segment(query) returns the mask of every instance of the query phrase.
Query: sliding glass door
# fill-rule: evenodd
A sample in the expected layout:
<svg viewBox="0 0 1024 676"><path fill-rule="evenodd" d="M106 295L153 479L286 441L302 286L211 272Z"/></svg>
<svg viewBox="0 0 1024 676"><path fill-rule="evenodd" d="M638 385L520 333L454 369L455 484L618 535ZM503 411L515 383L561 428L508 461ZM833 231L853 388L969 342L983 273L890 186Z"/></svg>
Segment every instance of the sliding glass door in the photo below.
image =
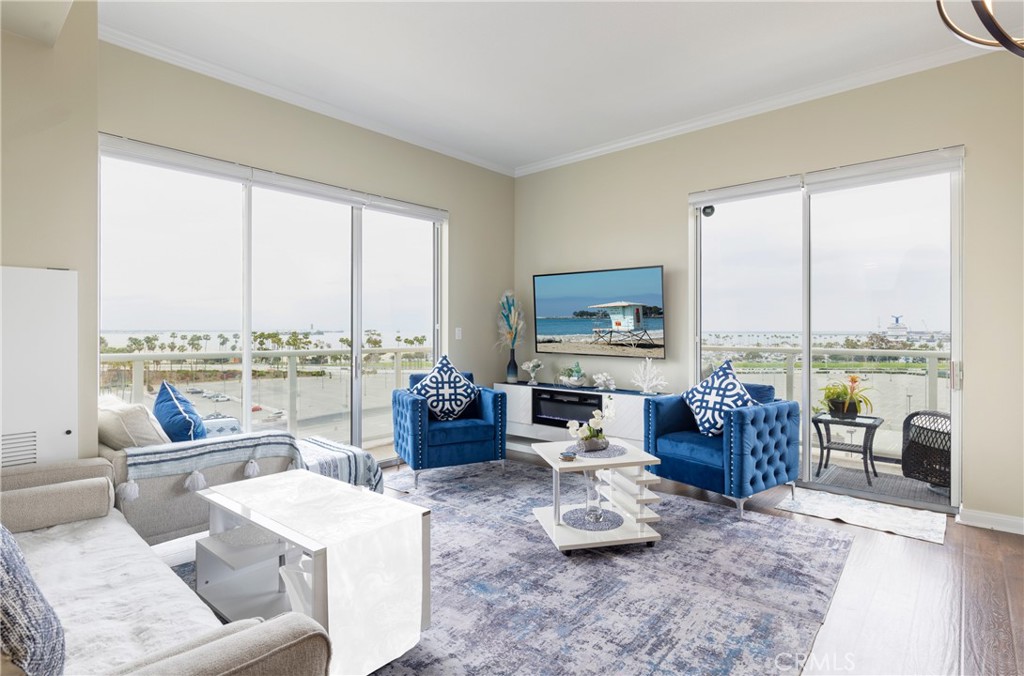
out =
<svg viewBox="0 0 1024 676"><path fill-rule="evenodd" d="M802 416L802 479L820 488L898 503L945 508L959 504L959 222L962 149L954 148L691 195L696 228L694 240L695 332L695 382L724 360L731 359L742 381L775 385L777 396L801 402ZM835 391L851 391L863 394L859 410L835 409L828 400Z"/></svg>
<svg viewBox="0 0 1024 676"><path fill-rule="evenodd" d="M391 393L393 389L408 386L409 373L430 371L434 362L436 339L436 322L434 317L436 240L437 226L428 220L368 209L363 209L361 227L361 332L363 336L361 392L361 436L364 447L383 458L383 449L393 447Z"/></svg>
<svg viewBox="0 0 1024 676"><path fill-rule="evenodd" d="M951 178L946 172L912 178L814 190L810 196L811 343L814 365L811 392L821 410L828 408L822 400L827 386L854 386L866 396L853 422L825 413L815 417L814 443L834 447L813 469L811 480L827 486L885 496L900 501L949 505L950 449L932 451L932 472L915 468L916 458L904 458L905 423L947 431L951 412L950 365L952 334ZM942 434L925 434L932 441L942 444Z"/></svg>
<svg viewBox="0 0 1024 676"><path fill-rule="evenodd" d="M780 398L799 399L802 321L801 236L801 192L791 188L780 193L717 203L700 218L700 332L699 351L700 377L704 378L725 359L730 359L744 381L773 385Z"/></svg>
<svg viewBox="0 0 1024 676"><path fill-rule="evenodd" d="M252 393L253 429L275 428L290 429L299 436L318 435L337 440L349 440L351 430L351 352L344 343L351 339L351 235L352 207L333 201L255 186L252 191Z"/></svg>

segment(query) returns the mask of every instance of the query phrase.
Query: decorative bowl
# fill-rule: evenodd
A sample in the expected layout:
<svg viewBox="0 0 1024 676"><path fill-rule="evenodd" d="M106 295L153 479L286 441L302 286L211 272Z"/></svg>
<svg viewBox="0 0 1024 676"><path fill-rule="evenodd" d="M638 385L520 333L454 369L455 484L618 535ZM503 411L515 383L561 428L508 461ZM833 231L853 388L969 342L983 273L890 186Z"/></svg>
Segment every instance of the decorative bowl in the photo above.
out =
<svg viewBox="0 0 1024 676"><path fill-rule="evenodd" d="M607 449L609 445L609 440L605 437L583 440L577 442L584 452L593 451L598 451Z"/></svg>
<svg viewBox="0 0 1024 676"><path fill-rule="evenodd" d="M577 456L576 452L572 451L564 451L560 453L560 459L566 462L570 462L575 460Z"/></svg>
<svg viewBox="0 0 1024 676"><path fill-rule="evenodd" d="M560 380L562 384L568 387L580 387L584 385L586 381L586 376L577 377L560 376Z"/></svg>

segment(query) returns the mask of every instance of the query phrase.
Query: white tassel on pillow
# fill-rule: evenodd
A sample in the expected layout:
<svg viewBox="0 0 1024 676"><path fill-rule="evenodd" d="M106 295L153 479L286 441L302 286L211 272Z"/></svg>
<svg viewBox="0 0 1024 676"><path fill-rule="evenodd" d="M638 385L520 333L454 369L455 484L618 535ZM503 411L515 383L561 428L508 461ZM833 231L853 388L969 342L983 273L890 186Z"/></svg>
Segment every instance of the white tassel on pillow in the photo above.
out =
<svg viewBox="0 0 1024 676"><path fill-rule="evenodd" d="M195 470L185 479L184 486L188 491L193 492L206 488L207 483L202 473L198 470Z"/></svg>
<svg viewBox="0 0 1024 676"><path fill-rule="evenodd" d="M114 492L122 504L136 500L139 496L139 489L138 484L132 479L127 480L129 481L119 484Z"/></svg>
<svg viewBox="0 0 1024 676"><path fill-rule="evenodd" d="M255 458L250 458L246 464L243 473L245 477L249 478L259 476L261 471L259 466Z"/></svg>

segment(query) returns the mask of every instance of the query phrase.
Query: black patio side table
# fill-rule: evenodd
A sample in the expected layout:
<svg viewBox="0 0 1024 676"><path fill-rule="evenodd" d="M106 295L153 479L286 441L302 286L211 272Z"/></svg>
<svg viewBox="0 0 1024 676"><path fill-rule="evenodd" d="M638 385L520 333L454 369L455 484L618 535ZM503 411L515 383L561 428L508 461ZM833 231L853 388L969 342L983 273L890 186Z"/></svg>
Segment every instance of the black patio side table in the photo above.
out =
<svg viewBox="0 0 1024 676"><path fill-rule="evenodd" d="M861 454L863 457L864 469L868 485L872 486L871 473L878 477L873 454L873 442L876 430L882 425L885 419L879 417L859 415L855 418L839 418L826 413L818 413L811 418L819 441L819 463L816 476L820 477L823 465L828 468L832 450ZM859 428L864 428L863 442L861 446L840 441L832 441L831 429L832 425ZM824 440L822 433L822 427L824 427Z"/></svg>

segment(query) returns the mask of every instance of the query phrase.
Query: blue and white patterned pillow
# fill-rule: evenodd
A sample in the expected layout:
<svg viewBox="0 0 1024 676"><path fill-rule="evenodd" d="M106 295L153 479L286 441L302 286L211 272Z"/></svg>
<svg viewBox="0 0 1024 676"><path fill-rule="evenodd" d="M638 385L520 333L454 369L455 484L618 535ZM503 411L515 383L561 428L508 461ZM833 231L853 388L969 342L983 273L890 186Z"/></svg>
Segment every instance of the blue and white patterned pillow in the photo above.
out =
<svg viewBox="0 0 1024 676"><path fill-rule="evenodd" d="M455 419L474 401L480 389L459 372L450 362L447 355L443 355L433 369L418 383L410 389L411 393L424 397L431 413L440 420L446 421Z"/></svg>
<svg viewBox="0 0 1024 676"><path fill-rule="evenodd" d="M0 571L0 588L3 592L0 602L0 635L3 652L10 656L12 662L29 676L63 674L66 647L63 629L54 610L44 597L32 577L18 543L6 527L0 526L0 537L2 541L2 567Z"/></svg>
<svg viewBox="0 0 1024 676"><path fill-rule="evenodd" d="M709 436L722 435L724 423L724 412L756 403L736 376L729 359L728 359L702 382L683 393L683 397L691 408L701 433Z"/></svg>

